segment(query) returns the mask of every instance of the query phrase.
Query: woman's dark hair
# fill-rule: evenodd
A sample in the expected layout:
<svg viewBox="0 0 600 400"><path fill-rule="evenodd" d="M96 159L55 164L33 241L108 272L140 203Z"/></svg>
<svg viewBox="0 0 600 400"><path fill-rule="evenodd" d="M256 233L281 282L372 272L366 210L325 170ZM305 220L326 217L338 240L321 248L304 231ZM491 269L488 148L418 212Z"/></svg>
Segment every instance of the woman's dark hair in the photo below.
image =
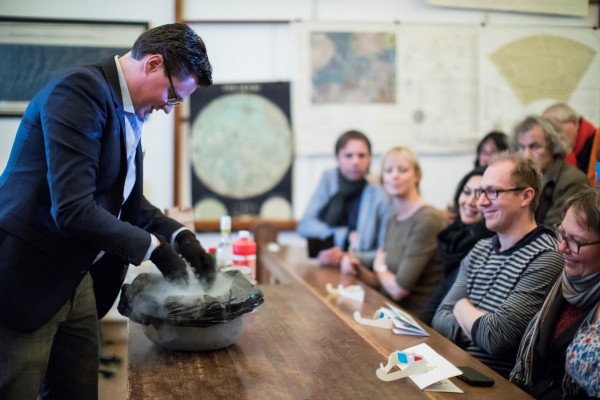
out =
<svg viewBox="0 0 600 400"><path fill-rule="evenodd" d="M482 150L483 145L489 140L493 140L494 144L498 150L498 152L502 152L508 150L509 146L509 141L508 137L505 133L498 131L491 131L483 137L480 141L477 146L475 163L475 167L480 167L479 160L479 156Z"/></svg>
<svg viewBox="0 0 600 400"><path fill-rule="evenodd" d="M473 169L466 174L459 182L457 186L453 200L452 206L454 207L454 211L456 214L456 219L460 218L459 210L459 206L458 204L460 195L465 185L471 177L476 176L483 176L484 173L487 167L483 166L478 166Z"/></svg>
<svg viewBox="0 0 600 400"><path fill-rule="evenodd" d="M364 142L367 146L370 155L372 154L371 145L370 141L365 134L359 131L355 130L350 130L343 133L337 140L335 146L335 155L337 156L342 148L343 149L350 140L360 140Z"/></svg>

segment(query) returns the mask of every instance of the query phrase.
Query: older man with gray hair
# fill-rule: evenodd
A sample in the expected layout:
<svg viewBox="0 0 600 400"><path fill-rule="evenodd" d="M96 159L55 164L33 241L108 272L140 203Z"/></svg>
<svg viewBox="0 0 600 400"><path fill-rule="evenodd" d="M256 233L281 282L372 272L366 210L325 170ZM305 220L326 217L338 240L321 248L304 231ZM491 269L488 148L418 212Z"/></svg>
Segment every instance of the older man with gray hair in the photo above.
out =
<svg viewBox="0 0 600 400"><path fill-rule="evenodd" d="M570 105L562 102L558 102L550 106L543 112L543 116L560 128L571 150L565 157L566 162L577 167L583 172L587 174L592 183L595 177L595 166L597 159L594 143L598 141L596 129L592 123L578 114Z"/></svg>
<svg viewBox="0 0 600 400"><path fill-rule="evenodd" d="M560 222L561 207L566 199L589 184L586 175L570 164L566 163L564 159L569 150L567 143L559 128L543 117L530 115L516 125L513 131L512 142L513 149L536 162L539 166L543 174L543 183L539 205L535 214L535 219L537 223L551 226Z"/></svg>

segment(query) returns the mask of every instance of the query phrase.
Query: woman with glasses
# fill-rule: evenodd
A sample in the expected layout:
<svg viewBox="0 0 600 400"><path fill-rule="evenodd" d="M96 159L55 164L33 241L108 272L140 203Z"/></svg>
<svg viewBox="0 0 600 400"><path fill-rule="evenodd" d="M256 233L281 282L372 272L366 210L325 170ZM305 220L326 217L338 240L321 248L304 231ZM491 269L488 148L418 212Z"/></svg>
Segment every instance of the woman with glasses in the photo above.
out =
<svg viewBox="0 0 600 400"><path fill-rule="evenodd" d="M517 363L511 374L511 380L527 390L537 399L584 399L600 396L600 343L598 334L600 327L599 315L600 292L600 192L593 188L588 188L567 199L564 208L564 217L556 229L560 250L565 260L564 270L550 291L540 311L531 321L522 340L517 359Z"/></svg>
<svg viewBox="0 0 600 400"><path fill-rule="evenodd" d="M407 148L397 147L388 151L382 160L382 184L387 194L391 197L394 212L387 222L382 247L378 249L372 269L365 267L355 256L347 255L341 261L341 270L343 274L356 275L372 286L379 287L391 298L397 302L405 309L410 312L418 313L430 297L440 280L442 274L440 261L436 251L437 247L436 236L445 226L445 220L437 209L427 204L421 196L419 190L419 184L422 176L421 169L415 154Z"/></svg>
<svg viewBox="0 0 600 400"><path fill-rule="evenodd" d="M482 212L477 206L477 199L476 192L479 188L485 167L477 167L470 171L462 178L457 187L453 202L453 207L457 212L456 216L450 224L437 235L438 252L442 263L443 273L442 280L419 315L420 319L429 325L437 308L452 286L456 278L461 261L479 240L494 235L491 231L486 228Z"/></svg>

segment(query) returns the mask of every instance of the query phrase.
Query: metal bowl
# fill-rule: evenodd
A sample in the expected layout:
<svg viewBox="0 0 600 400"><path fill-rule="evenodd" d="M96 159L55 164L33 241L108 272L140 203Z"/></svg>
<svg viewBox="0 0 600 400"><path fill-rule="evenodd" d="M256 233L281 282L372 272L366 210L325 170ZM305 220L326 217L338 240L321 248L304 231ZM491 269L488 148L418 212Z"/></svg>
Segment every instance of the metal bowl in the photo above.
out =
<svg viewBox="0 0 600 400"><path fill-rule="evenodd" d="M152 342L161 347L172 350L187 351L207 351L214 350L226 347L236 342L243 332L243 322L241 316L230 321L205 327L175 326L154 321L149 325L143 325L143 332Z"/></svg>
<svg viewBox="0 0 600 400"><path fill-rule="evenodd" d="M218 273L215 282L209 289L192 285L173 287L159 274L140 274L129 284L123 285L118 308L119 312L134 321L143 325L144 334L155 344L167 349L187 351L203 351L219 349L233 344L243 332L242 315L253 310L263 302L263 295L259 288L253 285L238 271L229 271L222 273Z"/></svg>

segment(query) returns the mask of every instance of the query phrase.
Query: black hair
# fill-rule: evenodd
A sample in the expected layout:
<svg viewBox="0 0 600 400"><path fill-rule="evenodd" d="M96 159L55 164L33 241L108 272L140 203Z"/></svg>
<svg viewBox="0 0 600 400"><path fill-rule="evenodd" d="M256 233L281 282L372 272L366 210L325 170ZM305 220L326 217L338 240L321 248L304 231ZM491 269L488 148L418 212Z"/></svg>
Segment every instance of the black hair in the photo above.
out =
<svg viewBox="0 0 600 400"><path fill-rule="evenodd" d="M470 178L474 176L483 176L484 173L487 167L485 166L478 166L473 169L466 174L459 182L457 186L453 200L452 206L453 206L456 213L456 218L458 219L460 218L459 211L459 206L458 204L460 196L464 187Z"/></svg>
<svg viewBox="0 0 600 400"><path fill-rule="evenodd" d="M343 133L337 140L335 146L335 155L337 156L339 153L346 145L350 140L360 140L364 142L368 147L369 155L372 154L371 145L370 141L365 134L359 131L355 130L350 130Z"/></svg>
<svg viewBox="0 0 600 400"><path fill-rule="evenodd" d="M477 146L475 163L475 167L480 167L479 160L479 154L481 153L483 145L489 140L493 141L495 146L498 150L498 152L502 152L508 150L509 146L509 141L508 136L504 133L500 131L491 131L482 138L479 142Z"/></svg>
<svg viewBox="0 0 600 400"><path fill-rule="evenodd" d="M162 55L169 72L181 79L193 74L199 86L207 87L212 85L212 68L208 58L205 45L202 39L187 24L176 23L158 26L143 32L136 40L131 50L132 56L137 61L147 54L158 54Z"/></svg>

